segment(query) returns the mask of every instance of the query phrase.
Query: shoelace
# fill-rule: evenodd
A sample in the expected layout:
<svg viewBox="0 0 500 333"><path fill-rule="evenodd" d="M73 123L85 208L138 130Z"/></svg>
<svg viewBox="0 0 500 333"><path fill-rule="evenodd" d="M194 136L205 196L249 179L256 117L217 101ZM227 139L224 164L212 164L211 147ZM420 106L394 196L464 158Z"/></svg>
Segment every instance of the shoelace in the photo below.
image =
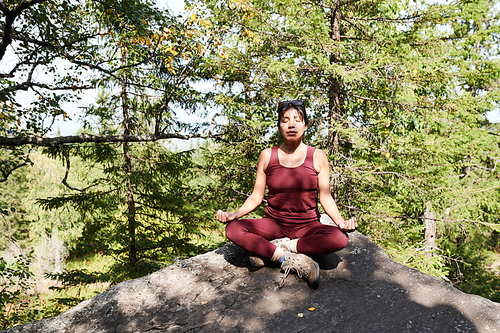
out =
<svg viewBox="0 0 500 333"><path fill-rule="evenodd" d="M296 258L292 258L288 260L289 265L285 268L285 271L283 275L280 279L280 281L278 285L279 288L283 287L284 284L286 279L290 273L292 269L296 272L298 278L302 278L303 274L302 273L303 271L306 275L308 274L308 270L300 264L300 259Z"/></svg>

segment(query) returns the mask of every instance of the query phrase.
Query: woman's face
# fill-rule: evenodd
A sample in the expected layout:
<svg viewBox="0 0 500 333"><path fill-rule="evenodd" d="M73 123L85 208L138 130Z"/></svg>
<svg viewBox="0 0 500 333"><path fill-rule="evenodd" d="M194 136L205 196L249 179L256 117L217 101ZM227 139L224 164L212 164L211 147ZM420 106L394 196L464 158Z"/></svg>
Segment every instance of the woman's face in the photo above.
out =
<svg viewBox="0 0 500 333"><path fill-rule="evenodd" d="M302 140L302 136L307 128L307 126L304 121L304 120L300 114L296 109L292 108L284 112L279 125L279 130L286 142L287 141L291 141Z"/></svg>

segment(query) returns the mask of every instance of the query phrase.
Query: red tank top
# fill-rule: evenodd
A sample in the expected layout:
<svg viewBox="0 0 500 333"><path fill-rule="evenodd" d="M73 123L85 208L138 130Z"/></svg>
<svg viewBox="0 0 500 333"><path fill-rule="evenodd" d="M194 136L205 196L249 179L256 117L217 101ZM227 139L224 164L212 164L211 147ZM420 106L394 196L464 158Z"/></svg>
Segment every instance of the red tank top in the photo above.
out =
<svg viewBox="0 0 500 333"><path fill-rule="evenodd" d="M319 213L317 207L317 199L318 177L314 165L313 157L315 148L308 145L305 160L300 166L294 167L285 167L280 164L278 156L278 147L272 147L270 161L265 171L268 190L266 213L269 216L281 222L296 223L301 223L319 220Z"/></svg>

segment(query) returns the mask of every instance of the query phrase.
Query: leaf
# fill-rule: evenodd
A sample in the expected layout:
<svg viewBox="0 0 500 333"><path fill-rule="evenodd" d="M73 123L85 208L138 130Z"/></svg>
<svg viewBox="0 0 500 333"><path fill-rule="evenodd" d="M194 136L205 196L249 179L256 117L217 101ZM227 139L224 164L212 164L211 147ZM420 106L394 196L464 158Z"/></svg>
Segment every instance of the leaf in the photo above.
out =
<svg viewBox="0 0 500 333"><path fill-rule="evenodd" d="M253 38L255 36L253 32L245 28L245 33L248 37Z"/></svg>
<svg viewBox="0 0 500 333"><path fill-rule="evenodd" d="M200 25L203 27L208 27L206 28L210 27L211 23L209 19L200 19Z"/></svg>

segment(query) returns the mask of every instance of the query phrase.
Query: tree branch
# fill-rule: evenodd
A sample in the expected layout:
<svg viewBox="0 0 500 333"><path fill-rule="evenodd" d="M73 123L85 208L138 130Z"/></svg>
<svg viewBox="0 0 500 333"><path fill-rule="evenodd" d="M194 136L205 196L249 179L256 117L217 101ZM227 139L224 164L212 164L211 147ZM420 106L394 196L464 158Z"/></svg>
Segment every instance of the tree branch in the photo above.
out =
<svg viewBox="0 0 500 333"><path fill-rule="evenodd" d="M350 19L360 21L374 21L383 22L404 23L413 23L418 19L422 17L421 15L414 15L416 16L412 16L400 18L392 18L376 17L370 18L366 17L344 16L341 17L344 19Z"/></svg>
<svg viewBox="0 0 500 333"><path fill-rule="evenodd" d="M415 105L413 105L406 103L397 102L388 100L380 99L369 98L367 97L346 93L346 95L351 97L356 98L363 100L376 102L392 104L399 105L403 107L408 107L427 108L431 108L431 106Z"/></svg>
<svg viewBox="0 0 500 333"><path fill-rule="evenodd" d="M339 206L350 210L357 211L361 212L367 215L370 215L374 217L396 219L406 219L423 220L424 218L423 216L419 217L405 215L395 216L385 214L381 214L375 213L361 209L356 207L340 204ZM492 227L499 227L500 225L495 223L490 223L482 221L473 220L467 219L460 219L454 220L439 218L425 218L437 221L443 221L452 223L456 223L465 222L479 224Z"/></svg>
<svg viewBox="0 0 500 333"><path fill-rule="evenodd" d="M47 138L38 136L10 137L6 137L0 136L0 146L11 146L9 147L28 145L33 145L47 147L57 147L63 144L84 143L103 143L126 142L151 142L166 139L179 139L188 140L194 138L219 138L220 134L212 134L208 133L194 134L166 133L161 133L157 135L152 134L134 135L99 135L83 134L71 136L64 136L51 138Z"/></svg>
<svg viewBox="0 0 500 333"><path fill-rule="evenodd" d="M16 165L15 167L11 169L6 172L5 173L2 169L2 176L5 178L0 179L0 183L7 181L8 177L12 174L12 172L24 166L26 166L30 164L31 163L25 162L24 163Z"/></svg>
<svg viewBox="0 0 500 333"><path fill-rule="evenodd" d="M62 181L61 180L62 184L69 188L71 190L75 190L80 192L84 194L85 196L85 190L87 189L81 189L75 188L71 186L67 183L67 179L69 174L70 168L70 160L69 155L67 151L64 146L65 145L60 145L60 147L65 158L66 162L66 168L65 175Z"/></svg>
<svg viewBox="0 0 500 333"><path fill-rule="evenodd" d="M0 61L5 54L7 48L12 41L12 35L11 37L13 23L18 15L24 10L38 3L44 2L48 0L23 0L13 8L7 7L7 5L3 3L0 3L0 11L5 15L5 19L2 32L2 38L0 41Z"/></svg>

